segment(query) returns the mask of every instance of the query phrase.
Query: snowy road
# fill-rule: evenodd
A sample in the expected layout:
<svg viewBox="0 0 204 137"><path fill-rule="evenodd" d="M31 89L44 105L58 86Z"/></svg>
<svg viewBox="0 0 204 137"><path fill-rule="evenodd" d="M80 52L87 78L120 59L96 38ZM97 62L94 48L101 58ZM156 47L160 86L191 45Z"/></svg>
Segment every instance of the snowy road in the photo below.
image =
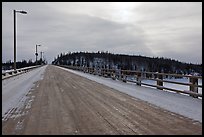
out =
<svg viewBox="0 0 204 137"><path fill-rule="evenodd" d="M13 109L16 109L21 107L25 101L26 100L26 96L31 88L34 86L34 82L35 82L43 78L43 74L47 66L44 66L37 68L30 71L26 73L13 77L3 80L2 81L2 118L9 114L8 111L13 111Z"/></svg>
<svg viewBox="0 0 204 137"><path fill-rule="evenodd" d="M68 69L66 68L58 67L60 68L84 77L102 84L115 89L119 91L148 102L155 105L172 112L174 112L195 120L202 122L202 99L192 98L192 97L176 93L171 92L167 92L147 87L136 86L135 84L131 83L126 83L119 81L113 80L110 78L106 78L95 75L90 74Z"/></svg>
<svg viewBox="0 0 204 137"><path fill-rule="evenodd" d="M104 85L59 68L49 64L45 71L44 68L38 69L34 74L33 70L33 77L37 76L37 79L41 78L28 93L24 93L30 99L27 99L25 104L21 110L12 112L6 121L2 119L2 134L9 134L20 135L27 134L31 135L36 134L55 134L62 134L97 135L106 134L121 135L119 134L128 135L134 134L137 135L153 135L157 134L174 135L182 134L183 135L195 134L202 135L202 123L193 120L178 114L168 111L139 99L120 92L119 91ZM99 79L108 81L109 85L111 82L107 79L103 79L101 76ZM28 80L27 78L28 83L33 82L34 80ZM42 77L43 72L45 72L43 78ZM121 86L126 87L122 84ZM144 90L145 88L140 88Z"/></svg>

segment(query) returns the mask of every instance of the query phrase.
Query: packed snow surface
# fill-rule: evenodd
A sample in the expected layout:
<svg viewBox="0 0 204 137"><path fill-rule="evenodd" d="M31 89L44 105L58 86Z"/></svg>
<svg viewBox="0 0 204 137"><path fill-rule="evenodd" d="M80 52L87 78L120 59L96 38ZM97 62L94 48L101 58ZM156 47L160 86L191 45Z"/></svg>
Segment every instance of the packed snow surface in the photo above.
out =
<svg viewBox="0 0 204 137"><path fill-rule="evenodd" d="M57 67L62 69L73 73L84 77L115 89L119 91L127 94L131 96L148 102L157 106L175 113L177 113L195 120L202 122L202 99L194 98L190 96L183 95L175 92L170 92L159 90L152 88L141 86L137 86L136 84L127 82L128 83L125 83L121 81L115 80L110 79L112 78L106 78L82 72L69 69L56 66Z"/></svg>
<svg viewBox="0 0 204 137"><path fill-rule="evenodd" d="M34 83L43 78L43 76L45 69L48 66L41 66L43 67L36 68L28 72L3 80L2 81L2 119L8 112L14 108L17 108L22 106L26 99L26 94L28 94L28 93L34 85Z"/></svg>

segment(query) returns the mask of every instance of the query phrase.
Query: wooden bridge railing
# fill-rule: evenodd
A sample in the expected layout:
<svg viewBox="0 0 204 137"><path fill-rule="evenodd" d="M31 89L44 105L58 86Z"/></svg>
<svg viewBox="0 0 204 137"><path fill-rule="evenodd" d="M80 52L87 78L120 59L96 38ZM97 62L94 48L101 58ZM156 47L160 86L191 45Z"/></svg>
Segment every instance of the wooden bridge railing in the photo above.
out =
<svg viewBox="0 0 204 137"><path fill-rule="evenodd" d="M154 87L161 90L166 89L166 90L175 91L175 92L187 94L191 96L196 98L198 97L202 97L202 93L198 93L198 88L202 88L202 85L198 85L198 79L202 79L202 77L200 76L185 75L175 74L162 73L152 72L133 71L128 70L124 70L106 69L100 69L85 67L69 66L63 65L59 65L66 68L67 68L81 71L92 74L106 77L110 77L113 79L118 79L124 81L122 82L127 82L127 81L135 83L140 86L143 85ZM171 83L181 85L189 86L189 90L180 90L167 87L164 87L163 84L164 82L169 83ZM181 77L181 78L185 77L189 78L189 82L188 83L165 80L164 78L170 76L177 77ZM144 80L144 79L156 81L157 83L156 85L148 84L141 81ZM128 79L128 76L131 76L135 78L136 80L136 81Z"/></svg>

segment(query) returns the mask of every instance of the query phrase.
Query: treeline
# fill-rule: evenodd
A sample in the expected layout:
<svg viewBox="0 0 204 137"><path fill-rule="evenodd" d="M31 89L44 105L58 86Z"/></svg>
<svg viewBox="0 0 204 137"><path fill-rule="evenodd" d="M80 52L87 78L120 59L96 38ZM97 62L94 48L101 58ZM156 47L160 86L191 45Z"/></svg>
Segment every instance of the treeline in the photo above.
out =
<svg viewBox="0 0 204 137"><path fill-rule="evenodd" d="M44 64L48 63L44 60L39 60L36 62L35 60L34 63L31 59L27 61L25 60L20 61L16 62L16 69L27 67L37 65ZM4 63L2 63L2 69L4 70L8 70L13 69L14 66L14 62L10 62L12 61L10 60Z"/></svg>
<svg viewBox="0 0 204 137"><path fill-rule="evenodd" d="M62 53L57 56L52 63L52 64L59 65L69 65L86 67L90 67L100 69L100 68L111 69L133 70L141 71L158 72L170 73L185 74L192 74L198 73L198 75L202 75L202 64L195 64L179 62L179 61L167 58L160 57L155 57L151 58L151 57L127 55L119 54L114 54L106 52L102 52L98 51L97 53L91 52L93 53L85 52L75 52L71 53L71 52L66 53Z"/></svg>

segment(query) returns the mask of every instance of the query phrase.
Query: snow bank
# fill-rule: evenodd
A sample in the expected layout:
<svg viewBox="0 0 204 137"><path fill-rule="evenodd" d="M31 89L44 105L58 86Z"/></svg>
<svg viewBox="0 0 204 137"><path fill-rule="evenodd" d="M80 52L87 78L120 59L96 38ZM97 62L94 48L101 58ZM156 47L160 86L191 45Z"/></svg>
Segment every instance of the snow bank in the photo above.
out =
<svg viewBox="0 0 204 137"><path fill-rule="evenodd" d="M43 76L45 69L48 66L44 66L37 68L30 71L26 73L13 77L3 80L2 81L2 119L6 114L10 113L7 111L11 111L15 108L18 108L22 106L26 99L26 94L28 94L29 90L34 86L34 82L35 82L43 78Z"/></svg>
<svg viewBox="0 0 204 137"><path fill-rule="evenodd" d="M115 89L119 91L127 94L131 96L148 102L162 108L182 115L193 119L202 122L202 99L192 98L194 97L187 96L173 92L171 92L163 91L147 87L142 86L138 86L135 84L127 82L128 83L120 82L122 81L113 80L110 78L106 78L95 75L87 74L89 73L84 73L79 71L71 70L69 69L56 66L57 67L62 69L73 73L84 77Z"/></svg>

